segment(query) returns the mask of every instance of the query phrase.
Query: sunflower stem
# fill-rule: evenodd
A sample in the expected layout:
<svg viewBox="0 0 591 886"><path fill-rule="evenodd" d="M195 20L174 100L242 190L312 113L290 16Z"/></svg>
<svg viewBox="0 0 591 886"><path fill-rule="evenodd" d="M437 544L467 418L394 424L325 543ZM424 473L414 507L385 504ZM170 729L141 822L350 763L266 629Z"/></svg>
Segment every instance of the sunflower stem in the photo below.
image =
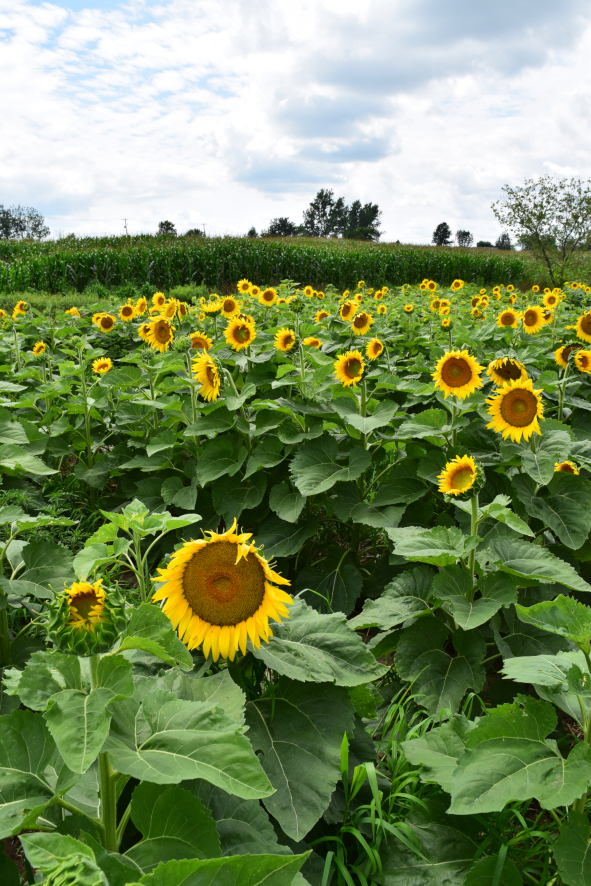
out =
<svg viewBox="0 0 591 886"><path fill-rule="evenodd" d="M452 447L456 445L457 432L454 426L457 412L455 405L452 404L451 409L452 416L451 417L451 426L452 432L451 437L451 441Z"/></svg>
<svg viewBox="0 0 591 886"><path fill-rule="evenodd" d="M303 398L306 399L305 376L305 359L303 346L301 341L299 345L300 369L301 393Z"/></svg>
<svg viewBox="0 0 591 886"><path fill-rule="evenodd" d="M564 371L562 383L559 393L558 416L558 421L562 421L563 417L563 408L567 377L569 372L570 363L567 359L567 365Z"/></svg>
<svg viewBox="0 0 591 886"><path fill-rule="evenodd" d="M138 580L141 599L142 603L146 602L146 587L145 566L142 558L141 545L141 537L138 532L134 532L133 536L135 552L134 555L136 563L136 573Z"/></svg>
<svg viewBox="0 0 591 886"><path fill-rule="evenodd" d="M103 847L108 851L117 852L119 847L119 841L117 833L116 776L113 770L108 752L101 752L98 757L99 779L99 793L101 808L101 818ZM98 674L98 668L101 656L97 654L90 656L90 665L91 685L92 689L98 688L99 681Z"/></svg>
<svg viewBox="0 0 591 886"><path fill-rule="evenodd" d="M475 494L471 500L471 517L470 536L472 537L476 536L479 522L478 494ZM468 569L471 579L473 585L474 584L475 578L474 572L475 556L475 549L474 548L469 552Z"/></svg>
<svg viewBox="0 0 591 886"><path fill-rule="evenodd" d="M10 641L6 606L0 612L0 668L3 668L11 664Z"/></svg>

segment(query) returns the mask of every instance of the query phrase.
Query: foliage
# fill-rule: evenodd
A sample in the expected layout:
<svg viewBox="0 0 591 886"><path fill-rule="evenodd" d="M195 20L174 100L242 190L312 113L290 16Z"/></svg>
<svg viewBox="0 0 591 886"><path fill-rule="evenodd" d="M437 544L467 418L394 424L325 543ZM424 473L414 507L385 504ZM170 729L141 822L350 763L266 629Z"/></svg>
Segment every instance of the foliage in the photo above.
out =
<svg viewBox="0 0 591 886"><path fill-rule="evenodd" d="M474 241L474 237L469 231L465 230L457 230L456 233L456 242L459 247L471 247Z"/></svg>
<svg viewBox="0 0 591 886"><path fill-rule="evenodd" d="M285 217L279 217L271 220L267 229L263 234L265 236L295 236L298 232L298 226Z"/></svg>
<svg viewBox="0 0 591 886"><path fill-rule="evenodd" d="M452 242L452 232L450 227L447 223L443 222L438 224L433 234L432 243L436 246L449 246Z"/></svg>
<svg viewBox="0 0 591 886"><path fill-rule="evenodd" d="M495 242L495 248L505 250L509 250L513 248L510 237L508 233L504 232L499 236Z"/></svg>
<svg viewBox="0 0 591 886"><path fill-rule="evenodd" d="M305 211L303 217L302 233L315 237L329 237L342 236L348 239L378 240L380 236L379 228L381 212L377 204L368 203L363 205L356 199L349 207L342 196L335 199L333 190L327 189L321 189Z"/></svg>
<svg viewBox="0 0 591 886"><path fill-rule="evenodd" d="M164 221L160 221L158 225L158 230L157 232L159 236L165 235L172 236L176 236L177 234L176 226L168 220Z"/></svg>
<svg viewBox="0 0 591 886"><path fill-rule="evenodd" d="M41 240L49 236L51 230L45 225L43 215L32 207L26 207L15 205L5 208L0 203L0 239L12 239L16 240L27 239Z"/></svg>

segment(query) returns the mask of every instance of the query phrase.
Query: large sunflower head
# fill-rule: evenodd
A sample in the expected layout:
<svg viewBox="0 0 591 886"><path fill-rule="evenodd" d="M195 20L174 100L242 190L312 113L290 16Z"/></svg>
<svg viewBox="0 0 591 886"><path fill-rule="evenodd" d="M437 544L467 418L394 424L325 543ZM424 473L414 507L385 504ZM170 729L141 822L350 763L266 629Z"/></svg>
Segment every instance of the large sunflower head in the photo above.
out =
<svg viewBox="0 0 591 886"><path fill-rule="evenodd" d="M116 317L107 313L103 313L105 314L101 314L98 320L97 325L101 332L106 333L110 332L114 329L116 322Z"/></svg>
<svg viewBox="0 0 591 886"><path fill-rule="evenodd" d="M149 331L146 339L153 349L157 349L161 352L167 351L174 339L174 329L169 320L163 317L159 317L149 324Z"/></svg>
<svg viewBox="0 0 591 886"><path fill-rule="evenodd" d="M582 346L576 342L571 341L564 345L562 345L554 352L554 359L558 366L565 369L568 367L568 360L572 353L580 350Z"/></svg>
<svg viewBox="0 0 591 886"><path fill-rule="evenodd" d="M583 350L581 349L574 354L574 362L578 371L587 374L591 374L591 350Z"/></svg>
<svg viewBox="0 0 591 886"><path fill-rule="evenodd" d="M304 288L304 295L310 299L313 295L314 291L312 286L308 285Z"/></svg>
<svg viewBox="0 0 591 886"><path fill-rule="evenodd" d="M526 441L530 439L533 433L541 434L538 418L543 418L543 405L540 395L542 390L534 390L531 379L510 381L505 385L492 397L487 400L489 407L488 411L493 420L486 426L501 434L505 438L510 437L512 441L518 443L522 438Z"/></svg>
<svg viewBox="0 0 591 886"><path fill-rule="evenodd" d="M373 361L377 359L384 351L384 345L377 337L369 341L366 347L366 354L368 358Z"/></svg>
<svg viewBox="0 0 591 886"><path fill-rule="evenodd" d="M152 297L152 303L154 307L159 308L163 307L166 302L166 296L161 292L156 292Z"/></svg>
<svg viewBox="0 0 591 886"><path fill-rule="evenodd" d="M438 476L440 492L457 498L472 497L480 486L483 478L482 473L472 456L458 456L446 464L444 469Z"/></svg>
<svg viewBox="0 0 591 886"><path fill-rule="evenodd" d="M473 296L470 300L471 307L476 307L480 304L481 300L481 296L479 295L475 295L477 296Z"/></svg>
<svg viewBox="0 0 591 886"><path fill-rule="evenodd" d="M559 294L553 292L552 293L548 293L544 295L543 300L544 304L547 308L554 309L560 300Z"/></svg>
<svg viewBox="0 0 591 886"><path fill-rule="evenodd" d="M345 354L338 357L334 364L335 372L336 376L343 386L355 386L362 379L365 367L362 355L359 351L350 351Z"/></svg>
<svg viewBox="0 0 591 886"><path fill-rule="evenodd" d="M269 307L273 305L277 299L278 295L277 291L273 287L269 287L262 291L259 297L259 302L263 305Z"/></svg>
<svg viewBox="0 0 591 886"><path fill-rule="evenodd" d="M253 342L256 337L256 332L254 322L249 319L242 319L239 317L235 317L228 324L224 332L226 342L230 345L233 350L238 351L249 346Z"/></svg>
<svg viewBox="0 0 591 886"><path fill-rule="evenodd" d="M251 297L256 298L260 295L261 290L259 286L258 286L254 284L250 287L249 293Z"/></svg>
<svg viewBox="0 0 591 886"><path fill-rule="evenodd" d="M527 308L523 314L523 325L524 331L528 334L535 334L545 325L544 312L539 306L532 306Z"/></svg>
<svg viewBox="0 0 591 886"><path fill-rule="evenodd" d="M135 305L135 312L136 316L142 316L147 312L148 305L147 301L145 297L141 296L137 301Z"/></svg>
<svg viewBox="0 0 591 886"><path fill-rule="evenodd" d="M248 294L250 290L252 284L247 279L243 278L238 282L237 287L238 292L244 294Z"/></svg>
<svg viewBox="0 0 591 886"><path fill-rule="evenodd" d="M143 322L138 328L138 334L141 339L147 343L151 324L148 322Z"/></svg>
<svg viewBox="0 0 591 886"><path fill-rule="evenodd" d="M46 350L46 345L44 341L39 341L32 347L32 352L35 357L41 356Z"/></svg>
<svg viewBox="0 0 591 886"><path fill-rule="evenodd" d="M179 317L186 317L189 313L189 307L186 302L178 301L177 299L177 313Z"/></svg>
<svg viewBox="0 0 591 886"><path fill-rule="evenodd" d="M319 311L318 311L315 316L315 323L319 323L326 319L330 317L330 313L323 309Z"/></svg>
<svg viewBox="0 0 591 886"><path fill-rule="evenodd" d="M587 342L591 342L591 311L590 311L578 318L576 325L577 337Z"/></svg>
<svg viewBox="0 0 591 886"><path fill-rule="evenodd" d="M444 392L445 399L451 394L461 399L465 399L469 396L483 384L480 375L483 368L466 350L446 352L438 362L432 377L435 381L435 386Z"/></svg>
<svg viewBox="0 0 591 886"><path fill-rule="evenodd" d="M520 313L514 310L507 308L498 315L497 320L497 325L502 328L510 327L511 328L517 328L520 317L521 317Z"/></svg>
<svg viewBox="0 0 591 886"><path fill-rule="evenodd" d="M292 349L296 342L295 332L288 328L280 328L275 335L274 340L275 347L279 350L286 352Z"/></svg>
<svg viewBox="0 0 591 886"><path fill-rule="evenodd" d="M218 367L214 359L205 352L193 361L192 366L192 372L194 377L201 383L201 387L198 393L207 401L214 401L218 399L220 394L221 380Z"/></svg>
<svg viewBox="0 0 591 886"><path fill-rule="evenodd" d="M102 586L102 578L92 584L85 581L75 583L60 594L56 594L48 607L47 633L49 638L59 650L85 656L108 651L126 625L124 602L120 595L114 590L105 590Z"/></svg>
<svg viewBox="0 0 591 886"><path fill-rule="evenodd" d="M290 617L287 607L293 603L292 598L275 585L290 585L288 581L274 571L250 539L252 534L237 532L235 519L233 525L224 533L207 532L205 539L185 542L173 555L167 567L159 570L159 581L164 583L154 595L154 601L164 601L163 611L170 619L179 636L189 649L202 648L205 657L211 655L215 662L220 657L233 660L238 650L245 654L249 637L255 648L260 648L261 641L268 642L273 633L268 622Z"/></svg>
<svg viewBox="0 0 591 886"><path fill-rule="evenodd" d="M369 330L374 321L372 316L365 311L361 311L354 316L351 322L352 331L359 335L365 335Z"/></svg>
<svg viewBox="0 0 591 886"><path fill-rule="evenodd" d="M221 300L221 312L225 317L229 318L240 312L241 306L237 299L231 296L227 296Z"/></svg>
<svg viewBox="0 0 591 886"><path fill-rule="evenodd" d="M206 303L201 304L202 309L206 314L215 315L221 310L221 302L216 295L215 298Z"/></svg>
<svg viewBox="0 0 591 886"><path fill-rule="evenodd" d="M28 303L20 299L15 306L14 312L21 314L25 314L28 309Z"/></svg>
<svg viewBox="0 0 591 886"><path fill-rule="evenodd" d="M497 386L501 386L512 380L526 379L528 377L525 367L521 362L509 357L501 357L490 362L486 373L494 381Z"/></svg>
<svg viewBox="0 0 591 886"><path fill-rule="evenodd" d="M208 337L208 336L201 332L198 331L191 334L191 345L192 349L208 351L212 347L213 343L212 339Z"/></svg>
<svg viewBox="0 0 591 886"><path fill-rule="evenodd" d="M108 358L99 358L93 361L92 366L93 370L96 374L101 375L105 374L112 369L112 363L111 359L107 357Z"/></svg>
<svg viewBox="0 0 591 886"><path fill-rule="evenodd" d="M564 461L555 463L555 467L554 472L564 472L569 473L577 476L579 472L575 464L572 461L566 460Z"/></svg>
<svg viewBox="0 0 591 886"><path fill-rule="evenodd" d="M355 313L357 309L357 304L351 301L347 301L342 304L340 311L340 316L342 320L351 320Z"/></svg>
<svg viewBox="0 0 591 886"><path fill-rule="evenodd" d="M129 322L134 318L135 314L135 309L133 305L129 304L124 304L121 308L119 312L119 318L125 322Z"/></svg>

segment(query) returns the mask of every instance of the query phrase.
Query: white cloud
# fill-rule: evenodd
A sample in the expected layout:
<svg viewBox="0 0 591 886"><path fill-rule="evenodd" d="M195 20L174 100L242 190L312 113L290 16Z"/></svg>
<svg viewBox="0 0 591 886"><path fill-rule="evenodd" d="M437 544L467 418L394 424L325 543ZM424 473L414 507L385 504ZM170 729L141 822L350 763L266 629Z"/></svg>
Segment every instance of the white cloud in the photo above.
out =
<svg viewBox="0 0 591 886"><path fill-rule="evenodd" d="M538 174L589 175L591 130L587 86L591 31L582 0L523 0L488 4L457 0L452 5L426 0L260 0L255 4L241 0L174 0L158 4L135 0L110 9L70 9L67 4L0 0L0 79L7 86L0 95L0 202L32 204L44 212L53 231L119 232L124 217L131 218L130 230L154 230L160 218L171 218L181 230L205 222L210 233L245 232L252 224L263 228L272 216L288 215L297 221L318 188L328 185L348 198L380 203L387 238L426 243L439 220L473 231L477 238L489 239L499 232L489 207L504 183L516 184Z"/></svg>

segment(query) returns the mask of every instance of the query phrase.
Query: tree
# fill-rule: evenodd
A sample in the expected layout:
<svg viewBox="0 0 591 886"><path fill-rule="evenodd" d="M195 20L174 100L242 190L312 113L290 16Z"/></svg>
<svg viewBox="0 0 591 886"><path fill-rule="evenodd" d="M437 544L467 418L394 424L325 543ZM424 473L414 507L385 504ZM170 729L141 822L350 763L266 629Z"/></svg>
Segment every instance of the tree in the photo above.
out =
<svg viewBox="0 0 591 886"><path fill-rule="evenodd" d="M189 237L205 237L204 231L198 228L193 228L188 230L187 230L184 236ZM159 233L172 233L176 234L176 230L171 231L161 231L159 226ZM171 224L166 222L161 224ZM172 227L174 228L174 224Z"/></svg>
<svg viewBox="0 0 591 886"><path fill-rule="evenodd" d="M24 239L29 238L41 240L49 236L51 230L45 224L44 216L32 207L25 207L18 205L14 205L7 208L0 204L0 239Z"/></svg>
<svg viewBox="0 0 591 886"><path fill-rule="evenodd" d="M458 230L456 233L456 242L458 247L471 247L474 240L473 235L469 231L465 230Z"/></svg>
<svg viewBox="0 0 591 886"><path fill-rule="evenodd" d="M367 203L362 205L360 201L356 199L348 209L346 229L343 232L343 236L348 239L371 240L378 240L380 236L379 228L380 224L381 212L377 204Z"/></svg>
<svg viewBox="0 0 591 886"><path fill-rule="evenodd" d="M258 235L255 227L253 226L252 226L247 233L247 237L252 238L257 238Z"/></svg>
<svg viewBox="0 0 591 886"><path fill-rule="evenodd" d="M477 248L493 248L493 242L481 240L477 242Z"/></svg>
<svg viewBox="0 0 591 886"><path fill-rule="evenodd" d="M559 285L564 281L577 251L585 247L591 235L591 181L575 177L568 179L559 179L546 174L537 180L527 179L522 187L513 188L508 185L504 185L505 198L492 204L493 212L500 223L514 233L520 242L525 243L537 259L545 264L553 285Z"/></svg>
<svg viewBox="0 0 591 886"><path fill-rule="evenodd" d="M438 224L433 234L432 241L435 246L447 246L451 245L452 239L452 232L450 226L444 222L439 224Z"/></svg>
<svg viewBox="0 0 591 886"><path fill-rule="evenodd" d="M348 207L343 197L335 198L333 190L328 189L321 189L304 213L303 233L316 237L343 237L351 239L377 240L381 236L379 231L381 212L377 204L367 203L363 205L357 199Z"/></svg>
<svg viewBox="0 0 591 886"><path fill-rule="evenodd" d="M171 222L166 220L159 222L158 227L158 235L168 235L177 236L176 226Z"/></svg>
<svg viewBox="0 0 591 886"><path fill-rule="evenodd" d="M510 250L513 248L510 236L507 232L503 232L497 239L495 243L495 248L503 250Z"/></svg>
<svg viewBox="0 0 591 886"><path fill-rule="evenodd" d="M285 217L280 217L272 219L266 232L265 233L266 236L295 236L298 232L298 226Z"/></svg>

